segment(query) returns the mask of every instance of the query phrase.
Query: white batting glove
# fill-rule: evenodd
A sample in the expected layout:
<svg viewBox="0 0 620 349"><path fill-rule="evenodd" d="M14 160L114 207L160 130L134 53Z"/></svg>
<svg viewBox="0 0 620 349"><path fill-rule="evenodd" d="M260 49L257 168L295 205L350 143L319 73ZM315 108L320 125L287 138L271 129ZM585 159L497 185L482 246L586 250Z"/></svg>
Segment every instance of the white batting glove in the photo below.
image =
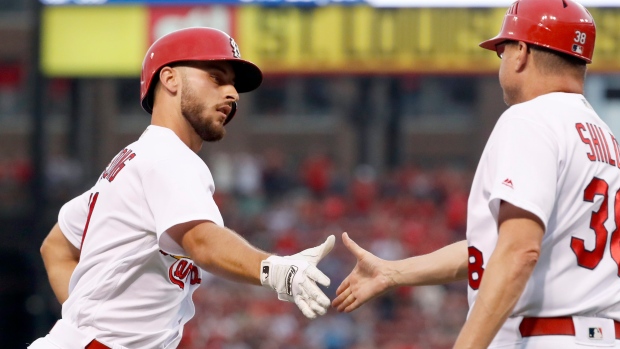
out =
<svg viewBox="0 0 620 349"><path fill-rule="evenodd" d="M292 256L271 256L261 262L261 284L277 291L279 299L295 303L306 317L313 319L320 315L325 314L330 304L330 300L319 288L316 283L326 286L330 286L330 279L316 267L319 261L331 251L335 242L335 237L331 234L322 245L302 251Z"/></svg>

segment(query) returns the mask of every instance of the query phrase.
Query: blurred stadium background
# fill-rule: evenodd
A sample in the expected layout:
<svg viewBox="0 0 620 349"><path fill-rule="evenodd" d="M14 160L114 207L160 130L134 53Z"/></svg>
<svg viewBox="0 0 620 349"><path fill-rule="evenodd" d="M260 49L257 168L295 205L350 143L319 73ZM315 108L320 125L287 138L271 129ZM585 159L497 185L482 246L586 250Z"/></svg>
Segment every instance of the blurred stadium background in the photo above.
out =
<svg viewBox="0 0 620 349"><path fill-rule="evenodd" d="M155 39L172 30L192 26L213 26L232 34L240 46L242 57L256 62L267 75L261 89L241 97L240 110L222 142L206 145L200 154L215 175L217 199L227 225L266 250L289 254L321 242L328 235L346 231L364 247L387 260L422 254L464 237L467 195L478 158L497 117L506 109L496 74L500 59L476 45L497 33L510 0L370 0L306 0L294 1L272 0L107 0L0 0L0 256L0 342L4 348L23 348L36 337L46 334L61 310L48 285L38 249L64 202L89 188L115 153L139 136L150 120L139 104L139 75L144 52ZM202 287L194 294L198 315L188 324L181 348L263 348L335 349L356 348L450 348L467 313L466 283L421 288L402 288L381 297L348 316L332 311L317 321L307 321L293 305L277 301L272 292L205 276ZM616 0L585 0L598 24L597 46L586 89L587 98L618 135L620 129L620 9ZM337 286L355 264L339 240L336 249L319 265L333 280L327 293L332 299Z"/></svg>

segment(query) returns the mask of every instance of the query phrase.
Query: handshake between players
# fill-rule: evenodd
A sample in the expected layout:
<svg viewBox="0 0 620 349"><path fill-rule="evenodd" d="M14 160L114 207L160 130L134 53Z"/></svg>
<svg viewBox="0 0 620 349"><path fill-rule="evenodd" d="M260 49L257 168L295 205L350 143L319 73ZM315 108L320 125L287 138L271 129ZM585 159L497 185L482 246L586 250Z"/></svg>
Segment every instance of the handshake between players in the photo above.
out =
<svg viewBox="0 0 620 349"><path fill-rule="evenodd" d="M316 284L320 284L326 287L330 285L330 279L315 266L333 249L335 237L331 234L322 245L304 250L294 255L281 257L272 255L261 263L261 284L277 291L279 299L295 303L306 317L313 319L326 313L330 303L329 299ZM395 269L387 266L389 262L380 259L357 245L347 234L343 233L342 238L346 248L357 258L357 265L350 274L341 284L336 291L337 296L331 304L339 311L349 312L355 310L369 300L387 291L395 285L394 278L388 272Z"/></svg>

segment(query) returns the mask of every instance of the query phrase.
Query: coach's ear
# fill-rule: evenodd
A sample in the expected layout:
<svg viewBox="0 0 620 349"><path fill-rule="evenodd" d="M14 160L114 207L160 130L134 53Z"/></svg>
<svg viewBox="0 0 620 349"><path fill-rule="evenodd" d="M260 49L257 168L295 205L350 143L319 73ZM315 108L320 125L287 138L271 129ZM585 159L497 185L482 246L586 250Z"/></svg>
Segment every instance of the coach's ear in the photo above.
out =
<svg viewBox="0 0 620 349"><path fill-rule="evenodd" d="M531 60L531 51L529 46L530 45L520 40L517 44L517 51L515 63L515 71L522 72Z"/></svg>

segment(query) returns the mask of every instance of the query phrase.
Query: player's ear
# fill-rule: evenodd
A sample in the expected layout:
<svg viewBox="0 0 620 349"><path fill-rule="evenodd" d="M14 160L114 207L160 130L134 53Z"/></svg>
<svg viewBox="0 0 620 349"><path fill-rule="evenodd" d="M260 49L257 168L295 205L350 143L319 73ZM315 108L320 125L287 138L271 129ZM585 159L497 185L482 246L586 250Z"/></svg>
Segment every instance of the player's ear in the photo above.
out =
<svg viewBox="0 0 620 349"><path fill-rule="evenodd" d="M522 41L517 41L517 55L515 61L515 71L519 72L523 71L529 62L532 58L531 56L531 52L530 48L528 44Z"/></svg>
<svg viewBox="0 0 620 349"><path fill-rule="evenodd" d="M181 75L180 77L181 72L177 69L167 66L165 66L160 70L159 75L159 81L162 87L170 93L175 94L178 90L180 86Z"/></svg>

